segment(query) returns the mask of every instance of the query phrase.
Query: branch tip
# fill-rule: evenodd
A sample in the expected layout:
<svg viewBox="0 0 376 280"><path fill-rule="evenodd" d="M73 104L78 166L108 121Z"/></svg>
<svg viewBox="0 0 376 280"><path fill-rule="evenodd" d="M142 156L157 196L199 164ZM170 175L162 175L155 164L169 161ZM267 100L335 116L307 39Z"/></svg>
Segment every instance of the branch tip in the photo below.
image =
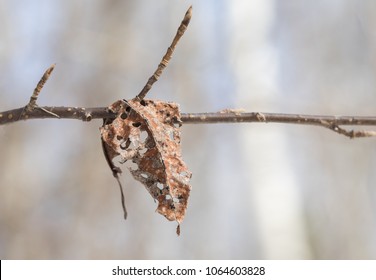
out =
<svg viewBox="0 0 376 280"><path fill-rule="evenodd" d="M182 22L184 25L188 26L189 23L192 17L192 4L188 9L186 13Z"/></svg>
<svg viewBox="0 0 376 280"><path fill-rule="evenodd" d="M29 102L26 106L26 111L32 111L36 106L37 108L36 102L39 95L42 89L49 78L54 69L56 65L54 62L47 70L46 70L41 78L38 83L31 97Z"/></svg>
<svg viewBox="0 0 376 280"><path fill-rule="evenodd" d="M180 39L183 35L187 28L189 23L192 16L192 6L190 6L185 15L170 46L168 47L167 51L160 62L157 68L153 74L148 80L146 84L141 91L135 98L136 99L140 101L143 100L153 85L159 78L171 59L176 46Z"/></svg>

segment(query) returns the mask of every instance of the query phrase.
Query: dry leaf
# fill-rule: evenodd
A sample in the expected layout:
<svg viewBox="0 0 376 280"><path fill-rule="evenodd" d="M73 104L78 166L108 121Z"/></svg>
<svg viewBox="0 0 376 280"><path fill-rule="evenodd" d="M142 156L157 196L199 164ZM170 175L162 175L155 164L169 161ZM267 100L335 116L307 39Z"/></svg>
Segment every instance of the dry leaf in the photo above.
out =
<svg viewBox="0 0 376 280"><path fill-rule="evenodd" d="M137 165L136 169L129 169L134 178L142 183L158 203L157 211L169 220L178 222L177 232L181 231L179 227L184 218L191 186L189 184L191 174L181 157L180 136L180 112L177 104L153 100L141 100L134 99L129 101L121 100L116 102L108 108L118 115L111 123L105 124L101 129L102 140L104 141L106 156L115 175L120 172L113 162L114 157L120 156L120 163L130 160Z"/></svg>

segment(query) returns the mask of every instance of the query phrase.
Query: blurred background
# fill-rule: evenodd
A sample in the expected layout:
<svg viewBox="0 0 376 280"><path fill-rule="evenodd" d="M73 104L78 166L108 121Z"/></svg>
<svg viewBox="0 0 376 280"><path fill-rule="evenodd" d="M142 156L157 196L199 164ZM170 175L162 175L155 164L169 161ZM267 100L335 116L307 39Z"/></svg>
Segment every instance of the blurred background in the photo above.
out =
<svg viewBox="0 0 376 280"><path fill-rule="evenodd" d="M0 127L0 259L376 259L376 138L351 140L323 128L282 124L236 124L184 125L182 129L183 158L193 173L189 207L178 238L175 232L176 225L155 212L156 204L142 185L132 179L124 166L121 179L125 187L128 221L123 220L118 186L109 169L102 153L99 130L101 119L86 123L75 120L57 120L51 119L22 122ZM228 108L239 108L249 111L341 115L376 115L376 36L374 32L376 21L376 2L371 0L312 1L236 0L166 0L148 1L92 0L88 1L0 0L0 111L25 106L44 71L53 63L58 64L38 99L38 105L81 106L106 106L119 99L131 99L140 91L166 51L188 7L193 4L193 20L164 73L147 97L178 102L183 112L212 112Z"/></svg>

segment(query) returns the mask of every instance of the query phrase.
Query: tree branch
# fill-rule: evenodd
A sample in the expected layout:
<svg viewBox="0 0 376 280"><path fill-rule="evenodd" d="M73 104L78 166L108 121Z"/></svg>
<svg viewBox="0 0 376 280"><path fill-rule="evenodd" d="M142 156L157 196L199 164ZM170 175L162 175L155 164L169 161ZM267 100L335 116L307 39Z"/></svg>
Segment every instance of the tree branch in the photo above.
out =
<svg viewBox="0 0 376 280"><path fill-rule="evenodd" d="M281 123L307 125L314 125L323 127L350 138L369 137L376 136L376 131L364 130L346 130L339 126L376 126L376 117L372 116L339 116L317 115L287 114L255 112L245 112L238 110L227 109L219 112L209 113L182 113L181 119L184 124L202 124L225 123ZM0 112L0 125L4 125L22 120L36 119L55 118L55 113L61 119L73 119L85 121L91 121L92 119L115 118L116 116L104 107L87 108L83 107L56 107L47 106L43 107L36 107L42 110L33 110L29 112L25 111L25 107L2 112Z"/></svg>
<svg viewBox="0 0 376 280"><path fill-rule="evenodd" d="M321 126L339 134L352 138L367 137L376 136L376 131L368 130L347 130L339 126L376 126L376 117L372 116L367 117L349 116L332 116L270 113L252 112L244 112L243 110L231 109L227 109L219 112L211 113L183 113L180 120L185 124L234 123L249 123L253 122L266 123L281 123L311 125ZM0 112L0 125L8 124L22 120L35 119L55 118L66 119L75 119L85 121L90 121L93 119L113 119L117 116L105 107L88 108L80 107L40 107L36 103L39 94L55 67L55 63L47 69L37 85L32 95L28 104L24 107L7 111ZM192 7L190 7L186 13L171 44L154 73L149 79L144 87L135 99L142 100L161 75L163 70L167 65L171 58L175 47L187 28L192 15Z"/></svg>
<svg viewBox="0 0 376 280"><path fill-rule="evenodd" d="M29 102L26 106L25 108L27 111L31 111L37 106L36 102L40 92L49 78L55 67L55 64L53 64L46 70L44 74L41 78L36 87L31 97Z"/></svg>
<svg viewBox="0 0 376 280"><path fill-rule="evenodd" d="M314 125L323 127L350 138L371 137L376 136L376 131L368 130L347 130L339 126L376 126L376 117L372 116L339 116L317 115L289 114L252 112L242 112L238 110L228 110L228 109L220 112L212 113L186 114L182 114L182 123L249 123L253 122L268 123L281 123L307 125Z"/></svg>
<svg viewBox="0 0 376 280"><path fill-rule="evenodd" d="M192 6L190 6L185 15L170 46L168 47L167 51L163 57L157 68L153 74L148 80L146 84L139 94L135 97L140 100L144 99L146 95L152 87L153 85L159 78L171 59L176 46L179 41L184 34L188 26L192 16Z"/></svg>

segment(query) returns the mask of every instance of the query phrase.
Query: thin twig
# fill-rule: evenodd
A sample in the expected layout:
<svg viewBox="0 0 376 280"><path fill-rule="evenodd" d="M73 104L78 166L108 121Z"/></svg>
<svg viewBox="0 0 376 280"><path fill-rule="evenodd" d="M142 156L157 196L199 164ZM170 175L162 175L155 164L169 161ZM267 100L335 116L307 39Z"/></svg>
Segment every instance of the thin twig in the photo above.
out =
<svg viewBox="0 0 376 280"><path fill-rule="evenodd" d="M183 124L202 124L225 123L284 123L289 124L312 125L320 126L331 130L342 135L352 138L367 137L376 136L376 131L368 130L346 130L339 126L376 126L376 116L339 116L317 115L291 114L270 113L258 112L245 112L237 110L224 110L224 111L212 113L181 113L181 120ZM56 114L62 119L75 119L85 121L89 121L93 119L116 118L115 114L108 111L106 107L87 108L81 107L38 107L46 110L34 110L25 114L22 120L34 119L56 118L49 113L46 113L46 111ZM21 120L19 116L23 113L24 107L21 108L0 112L0 125L10 124Z"/></svg>
<svg viewBox="0 0 376 280"><path fill-rule="evenodd" d="M234 110L227 110L227 112L201 113L183 113L181 119L184 124L201 124L224 123L249 123L253 122L270 123L283 123L309 125L318 125L325 126L328 124L333 123L337 125L369 126L376 126L376 116L342 116L320 115L292 114L275 113L255 112L241 112Z"/></svg>
<svg viewBox="0 0 376 280"><path fill-rule="evenodd" d="M26 106L26 110L28 111L32 111L37 105L36 102L40 92L45 84L49 78L53 70L54 70L55 64L52 64L45 72L44 74L38 83L31 97L29 102Z"/></svg>
<svg viewBox="0 0 376 280"><path fill-rule="evenodd" d="M372 137L376 136L376 131L370 130L348 130L339 126L376 126L376 117L372 116L337 116L315 115L289 114L270 113L252 112L243 112L239 110L231 110L227 109L220 112L213 113L183 114L181 119L183 124L212 123L248 123L252 122L273 123L286 123L290 124L313 125L320 126L331 130L337 133L351 138Z"/></svg>
<svg viewBox="0 0 376 280"><path fill-rule="evenodd" d="M40 109L46 113L58 118L60 116L42 107L39 107L36 103L37 100L39 95L45 84L49 78L56 64L52 64L44 73L33 92L32 96L30 98L29 102L23 109L21 113L18 118L19 119L23 118L29 113L33 111L36 111L36 109Z"/></svg>
<svg viewBox="0 0 376 280"><path fill-rule="evenodd" d="M369 137L373 137L376 136L376 131L368 130L347 130L343 128L332 122L333 123L328 123L324 121L322 122L322 126L327 128L337 133L348 137L352 139L353 138Z"/></svg>
<svg viewBox="0 0 376 280"><path fill-rule="evenodd" d="M165 55L163 57L161 61L153 75L149 78L146 84L139 94L135 97L140 100L144 99L146 95L149 91L154 83L158 80L161 75L163 71L167 66L171 58L176 46L180 39L182 37L188 26L191 18L192 16L192 5L187 11L182 22L181 23L173 40Z"/></svg>
<svg viewBox="0 0 376 280"><path fill-rule="evenodd" d="M42 107L36 107L41 110L33 110L29 112L26 112L25 107L23 107L6 111L0 113L0 125L8 124L22 120L37 119L43 119L52 118L56 119L56 115L62 119L73 119L85 121L90 121L94 119L112 118L117 117L112 113L108 112L106 107L89 108L81 107L73 107L51 106L46 106Z"/></svg>

